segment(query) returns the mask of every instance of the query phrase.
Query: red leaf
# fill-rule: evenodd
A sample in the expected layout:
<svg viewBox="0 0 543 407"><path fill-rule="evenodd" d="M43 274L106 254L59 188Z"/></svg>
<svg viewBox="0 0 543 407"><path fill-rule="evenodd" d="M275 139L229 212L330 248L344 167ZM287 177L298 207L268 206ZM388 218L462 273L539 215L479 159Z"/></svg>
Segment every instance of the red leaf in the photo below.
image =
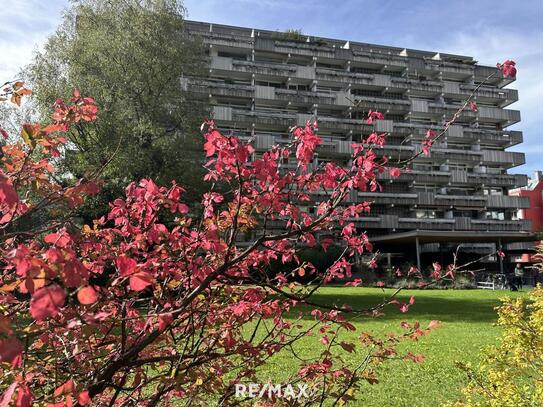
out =
<svg viewBox="0 0 543 407"><path fill-rule="evenodd" d="M141 291L154 282L154 278L150 273L146 272L138 272L130 276L129 282L131 290L136 291Z"/></svg>
<svg viewBox="0 0 543 407"><path fill-rule="evenodd" d="M70 236L67 233L63 232L61 233L53 233L46 235L44 239L46 243L49 243L62 248L67 246L71 240Z"/></svg>
<svg viewBox="0 0 543 407"><path fill-rule="evenodd" d="M8 139L9 137L9 136L6 130L2 128L0 128L0 133L3 137L4 139Z"/></svg>
<svg viewBox="0 0 543 407"><path fill-rule="evenodd" d="M173 315L171 314L164 314L158 317L158 330L161 332L165 330L173 320Z"/></svg>
<svg viewBox="0 0 543 407"><path fill-rule="evenodd" d="M61 287L55 284L53 284L39 289L35 291L30 302L30 312L33 318L37 320L43 320L57 315L65 300L65 292Z"/></svg>
<svg viewBox="0 0 543 407"><path fill-rule="evenodd" d="M401 172L399 168L393 167L394 168L390 168L389 171L390 175L395 178L400 176L401 174Z"/></svg>
<svg viewBox="0 0 543 407"><path fill-rule="evenodd" d="M12 366L16 366L20 363L23 350L24 350L22 343L17 338L13 337L8 338L0 341L0 362L12 363Z"/></svg>
<svg viewBox="0 0 543 407"><path fill-rule="evenodd" d="M346 342L340 342L339 345L346 351L350 353L352 353L355 349L355 348L354 344Z"/></svg>
<svg viewBox="0 0 543 407"><path fill-rule="evenodd" d="M506 60L503 64L497 64L497 68L501 71L504 77L508 77L515 78L517 73L517 69L515 67L516 63L514 61L510 60Z"/></svg>
<svg viewBox="0 0 543 407"><path fill-rule="evenodd" d="M13 395L18 383L17 382L13 382L7 389L3 394L2 398L0 401L0 407L8 407L11 403L11 402Z"/></svg>
<svg viewBox="0 0 543 407"><path fill-rule="evenodd" d="M65 263L62 269L61 273L64 283L66 287L71 287L75 288L80 286L87 280L89 273L85 266L77 259L73 259Z"/></svg>
<svg viewBox="0 0 543 407"><path fill-rule="evenodd" d="M73 393L75 387L72 379L70 379L67 381L56 389L55 388L54 395L56 397L66 394L70 394Z"/></svg>
<svg viewBox="0 0 543 407"><path fill-rule="evenodd" d="M78 403L83 406L89 404L91 401L89 394L87 390L85 390L78 395Z"/></svg>
<svg viewBox="0 0 543 407"><path fill-rule="evenodd" d="M16 402L16 406L19 407L30 407L32 404L33 397L31 392L27 385L21 385L18 390L18 393Z"/></svg>
<svg viewBox="0 0 543 407"><path fill-rule="evenodd" d="M344 284L345 287L351 286L349 287L357 287L362 284L362 280L359 278L358 278Z"/></svg>
<svg viewBox="0 0 543 407"><path fill-rule="evenodd" d="M5 178L0 180L0 204L6 204L10 206L16 204L19 200L17 193L14 188L10 181Z"/></svg>
<svg viewBox="0 0 543 407"><path fill-rule="evenodd" d="M132 274L135 268L136 268L137 262L133 259L123 255L123 256L118 257L116 260L116 265L119 271L121 276L126 276Z"/></svg>
<svg viewBox="0 0 543 407"><path fill-rule="evenodd" d="M77 296L79 302L84 305L89 305L94 303L98 300L98 296L96 291L91 286L87 286L82 288L78 291Z"/></svg>

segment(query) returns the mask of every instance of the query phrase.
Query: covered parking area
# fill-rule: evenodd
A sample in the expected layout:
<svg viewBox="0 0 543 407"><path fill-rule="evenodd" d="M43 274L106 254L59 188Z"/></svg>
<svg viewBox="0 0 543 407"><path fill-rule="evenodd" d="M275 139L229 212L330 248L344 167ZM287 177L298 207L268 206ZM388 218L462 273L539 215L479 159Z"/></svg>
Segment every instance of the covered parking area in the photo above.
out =
<svg viewBox="0 0 543 407"><path fill-rule="evenodd" d="M421 252L421 245L432 244L438 244L440 249L434 253L437 255L443 255L440 252L444 246L467 247L473 246L479 244L494 244L494 250L501 250L507 255L514 252L508 253L508 245L512 243L525 242L531 242L535 240L534 234L530 232L470 231L441 231L419 230L409 231L389 234L387 235L375 236L370 239L374 245L376 249L383 253L405 253L407 257L412 257L415 261L418 269L422 271ZM497 255L500 274L504 272L504 259ZM387 260L390 262L390 255Z"/></svg>

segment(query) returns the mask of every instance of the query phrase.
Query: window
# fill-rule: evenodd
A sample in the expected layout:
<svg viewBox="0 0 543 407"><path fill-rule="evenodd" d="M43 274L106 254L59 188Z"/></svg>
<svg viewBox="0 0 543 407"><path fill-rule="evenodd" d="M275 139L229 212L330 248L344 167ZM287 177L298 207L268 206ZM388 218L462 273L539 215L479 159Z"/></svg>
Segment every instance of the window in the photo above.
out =
<svg viewBox="0 0 543 407"><path fill-rule="evenodd" d="M486 195L503 195L503 189L501 188L484 188L483 190L483 194Z"/></svg>
<svg viewBox="0 0 543 407"><path fill-rule="evenodd" d="M218 54L219 57L226 57L231 58L237 60L244 60L242 61L248 60L248 56L247 54L219 51Z"/></svg>
<svg viewBox="0 0 543 407"><path fill-rule="evenodd" d="M491 220L505 220L505 215L503 211L487 211L485 215L486 219Z"/></svg>
<svg viewBox="0 0 543 407"><path fill-rule="evenodd" d="M415 211L415 215L417 219L435 219L436 217L436 212L435 210L427 209L420 209Z"/></svg>

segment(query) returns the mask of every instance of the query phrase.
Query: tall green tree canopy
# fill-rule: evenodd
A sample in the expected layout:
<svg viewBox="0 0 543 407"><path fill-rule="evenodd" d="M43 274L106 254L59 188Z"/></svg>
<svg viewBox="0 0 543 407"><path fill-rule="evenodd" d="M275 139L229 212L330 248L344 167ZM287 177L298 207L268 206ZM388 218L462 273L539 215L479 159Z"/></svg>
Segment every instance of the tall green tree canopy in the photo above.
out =
<svg viewBox="0 0 543 407"><path fill-rule="evenodd" d="M37 109L43 118L49 117L54 108L53 103L57 97L70 98L74 89L78 89L84 94L94 97L100 109L99 120L92 126L74 128L70 133L71 148L66 152L63 162L66 171L76 177L101 168L107 163L102 175L106 182L102 199L105 204L130 181L146 177L164 183L175 179L187 187L195 200L201 178L201 137L198 132L199 125L208 113L206 103L183 90L181 78L189 76L199 76L205 72L206 60L201 43L188 37L184 30L184 8L178 0L75 0L66 11L61 25L49 38L42 52L36 53L33 63L27 67L26 75L33 90Z"/></svg>

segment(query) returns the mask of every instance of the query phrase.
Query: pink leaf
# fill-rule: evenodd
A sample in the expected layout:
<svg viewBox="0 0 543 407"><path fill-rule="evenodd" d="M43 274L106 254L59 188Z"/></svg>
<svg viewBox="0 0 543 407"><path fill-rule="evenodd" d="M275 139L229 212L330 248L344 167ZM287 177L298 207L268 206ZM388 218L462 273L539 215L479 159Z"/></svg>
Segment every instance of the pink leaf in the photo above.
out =
<svg viewBox="0 0 543 407"><path fill-rule="evenodd" d="M401 170L399 168L393 167L394 168L390 168L389 171L390 175L395 178L400 176L401 174Z"/></svg>
<svg viewBox="0 0 543 407"><path fill-rule="evenodd" d="M91 401L88 391L89 390L85 390L78 395L78 403L83 406L88 405Z"/></svg>
<svg viewBox="0 0 543 407"><path fill-rule="evenodd" d="M9 386L3 394L2 398L0 401L0 407L8 407L11 403L13 395L18 383L15 381Z"/></svg>
<svg viewBox="0 0 543 407"><path fill-rule="evenodd" d="M18 390L18 393L16 402L16 406L19 407L30 407L32 404L33 397L31 392L27 385L21 385Z"/></svg>
<svg viewBox="0 0 543 407"><path fill-rule="evenodd" d="M61 395L69 394L73 393L75 387L74 383L72 379L69 379L63 384L57 388L56 388L54 392L54 396L57 397Z"/></svg>
<svg viewBox="0 0 543 407"><path fill-rule="evenodd" d="M8 181L5 177L2 179L0 179L0 204L6 204L10 206L16 204L19 200L17 193L14 188L10 181Z"/></svg>
<svg viewBox="0 0 543 407"><path fill-rule="evenodd" d="M21 342L16 337L10 337L6 339L0 340L0 362L4 362L12 364L12 366L17 366L21 360L22 353L24 349Z"/></svg>
<svg viewBox="0 0 543 407"><path fill-rule="evenodd" d="M95 291L93 287L89 286L88 286L81 288L77 293L77 297L79 302L84 305L89 305L94 303L98 300L98 296L96 291Z"/></svg>
<svg viewBox="0 0 543 407"><path fill-rule="evenodd" d="M126 276L132 274L136 267L137 263L135 260L127 256L122 255L124 256L119 256L116 260L116 265L119 271L121 276Z"/></svg>
<svg viewBox="0 0 543 407"><path fill-rule="evenodd" d="M33 318L37 320L43 320L57 315L65 300L65 292L61 287L55 284L53 284L48 286L40 288L34 293L30 302L30 312Z"/></svg>
<svg viewBox="0 0 543 407"><path fill-rule="evenodd" d="M131 290L136 291L141 291L143 290L154 282L154 278L150 273L141 271L143 272L138 272L130 276L129 282Z"/></svg>

